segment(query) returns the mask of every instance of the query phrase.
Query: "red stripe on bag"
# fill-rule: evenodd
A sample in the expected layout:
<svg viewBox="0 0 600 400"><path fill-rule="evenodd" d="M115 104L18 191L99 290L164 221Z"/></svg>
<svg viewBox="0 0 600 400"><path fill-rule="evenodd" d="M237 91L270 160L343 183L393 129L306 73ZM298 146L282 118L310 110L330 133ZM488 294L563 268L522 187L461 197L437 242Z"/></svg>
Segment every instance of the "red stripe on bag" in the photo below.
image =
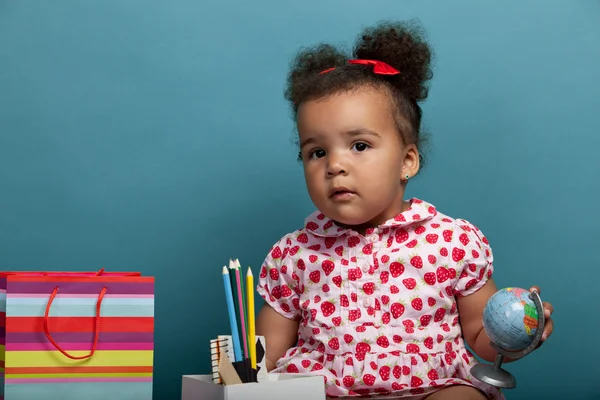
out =
<svg viewBox="0 0 600 400"><path fill-rule="evenodd" d="M102 328L102 332L154 332L154 317L101 317L99 318ZM95 325L96 317L49 317L48 320L52 332L89 332L93 330ZM9 317L6 318L6 332L44 332L44 317Z"/></svg>

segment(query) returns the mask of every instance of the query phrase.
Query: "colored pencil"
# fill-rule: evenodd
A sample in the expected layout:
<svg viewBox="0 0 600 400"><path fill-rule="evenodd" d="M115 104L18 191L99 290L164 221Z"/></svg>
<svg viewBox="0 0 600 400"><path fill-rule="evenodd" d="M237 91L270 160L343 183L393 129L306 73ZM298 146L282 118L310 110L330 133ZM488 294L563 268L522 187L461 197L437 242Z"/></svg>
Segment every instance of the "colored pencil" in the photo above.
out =
<svg viewBox="0 0 600 400"><path fill-rule="evenodd" d="M235 311L233 301L232 289L228 270L226 266L224 266L222 272L224 285L225 289L226 299L230 322L232 336L233 342L235 362L243 360L241 352L239 336L237 324L235 315Z"/></svg>
<svg viewBox="0 0 600 400"><path fill-rule="evenodd" d="M231 258L229 261L229 272L234 304L236 320L237 325L240 330L241 324L241 317L240 313L238 297L235 292L237 287L235 269L235 263ZM239 336L238 338L241 343L241 339Z"/></svg>
<svg viewBox="0 0 600 400"><path fill-rule="evenodd" d="M253 275L249 266L248 269L246 278L247 300L247 306L248 328L249 336L250 358L252 368L256 369L257 365L256 360L256 349L255 326L254 296L254 290Z"/></svg>
<svg viewBox="0 0 600 400"><path fill-rule="evenodd" d="M240 269L236 264L235 271L237 287L237 294L239 310L240 317L241 323L242 337L244 352L244 357L247 358L249 357L248 351L246 331L246 324L244 316L244 312L245 304L242 298L242 294L240 274Z"/></svg>
<svg viewBox="0 0 600 400"><path fill-rule="evenodd" d="M246 287L245 282L246 280L242 278L240 280L242 292L242 301L244 305L242 308L243 308L244 314L244 321L246 329L246 336L248 336L248 324L246 296ZM240 275L242 272L240 263L238 259L235 259L234 261L236 268L240 270ZM247 354L247 357L249 357L249 354Z"/></svg>

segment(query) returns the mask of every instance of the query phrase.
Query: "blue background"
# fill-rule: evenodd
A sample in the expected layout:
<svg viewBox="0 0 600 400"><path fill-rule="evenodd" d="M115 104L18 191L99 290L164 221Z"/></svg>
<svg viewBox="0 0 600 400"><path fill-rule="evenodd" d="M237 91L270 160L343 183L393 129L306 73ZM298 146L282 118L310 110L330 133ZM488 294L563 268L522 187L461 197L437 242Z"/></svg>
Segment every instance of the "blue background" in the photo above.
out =
<svg viewBox="0 0 600 400"><path fill-rule="evenodd" d="M590 312L596 300L600 216L597 212L600 134L600 2L547 0L521 2L439 1L330 1L326 2L236 1L219 2L136 0L3 1L0 7L0 269L137 270L156 277L155 399L178 398L182 375L209 372L208 339L228 331L220 271L232 256L257 271L270 246L283 234L297 228L312 209L294 147L294 129L283 93L288 62L298 47L325 40L340 43L351 41L362 26L387 18L420 18L437 53L430 97L423 106L425 127L431 135L427 169L409 185L409 194L432 202L445 213L471 220L487 234L495 251L497 285L541 286L543 299L554 303L556 330L550 341L532 356L506 366L518 378L518 388L506 393L509 399L570 397L582 399L595 397L600 353L596 336L598 322Z"/></svg>

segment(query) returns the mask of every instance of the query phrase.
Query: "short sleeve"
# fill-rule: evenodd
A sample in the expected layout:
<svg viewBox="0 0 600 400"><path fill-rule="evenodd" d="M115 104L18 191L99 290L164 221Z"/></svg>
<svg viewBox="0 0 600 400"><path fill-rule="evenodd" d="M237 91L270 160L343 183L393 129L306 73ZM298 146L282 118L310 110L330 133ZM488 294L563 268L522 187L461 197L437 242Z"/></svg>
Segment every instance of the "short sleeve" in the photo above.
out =
<svg viewBox="0 0 600 400"><path fill-rule="evenodd" d="M274 244L270 250L261 267L256 289L259 295L278 313L290 319L296 319L300 316L300 311L298 288L298 277L294 272L295 267L292 259L289 255L289 249L291 246L291 240L285 237Z"/></svg>
<svg viewBox="0 0 600 400"><path fill-rule="evenodd" d="M466 296L476 292L492 277L494 267L492 250L487 239L477 227L468 221L461 219L457 219L452 240L452 247L450 256L451 260L456 267L458 277L454 291L457 296Z"/></svg>

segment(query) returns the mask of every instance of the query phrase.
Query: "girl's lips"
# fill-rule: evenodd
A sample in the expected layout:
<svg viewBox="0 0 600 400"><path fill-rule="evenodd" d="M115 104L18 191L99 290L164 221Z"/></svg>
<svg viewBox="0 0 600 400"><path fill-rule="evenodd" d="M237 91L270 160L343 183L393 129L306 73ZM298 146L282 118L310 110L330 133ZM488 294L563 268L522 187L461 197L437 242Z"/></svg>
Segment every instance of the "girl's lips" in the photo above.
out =
<svg viewBox="0 0 600 400"><path fill-rule="evenodd" d="M357 195L353 192L345 190L340 190L342 191L337 191L333 193L330 197L333 201L345 201L350 200L356 196Z"/></svg>

